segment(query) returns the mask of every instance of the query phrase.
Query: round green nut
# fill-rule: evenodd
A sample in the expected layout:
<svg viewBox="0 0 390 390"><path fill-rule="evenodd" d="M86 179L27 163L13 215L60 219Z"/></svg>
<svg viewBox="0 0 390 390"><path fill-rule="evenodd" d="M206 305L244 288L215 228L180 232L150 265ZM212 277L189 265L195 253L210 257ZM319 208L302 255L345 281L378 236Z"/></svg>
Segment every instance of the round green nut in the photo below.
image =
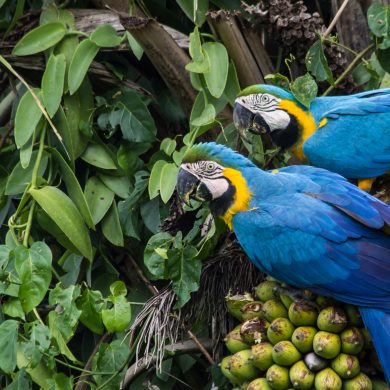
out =
<svg viewBox="0 0 390 390"><path fill-rule="evenodd" d="M260 318L262 314L261 310L262 306L262 302L256 301L245 304L241 309L240 308L242 314L242 318L244 321L247 320L254 318Z"/></svg>
<svg viewBox="0 0 390 390"><path fill-rule="evenodd" d="M317 311L313 305L306 301L300 301L292 303L288 310L288 316L291 322L296 326L311 326L316 324L317 316L318 315Z"/></svg>
<svg viewBox="0 0 390 390"><path fill-rule="evenodd" d="M253 366L252 361L252 353L250 349L244 350L238 352L231 356L228 366L228 368L233 375L237 378L242 381L250 381L254 379L259 376L260 372L257 368Z"/></svg>
<svg viewBox="0 0 390 390"><path fill-rule="evenodd" d="M292 335L291 340L298 350L303 353L307 353L313 350L313 341L314 337L317 332L317 329L313 327L307 326L302 326L295 329Z"/></svg>
<svg viewBox="0 0 390 390"><path fill-rule="evenodd" d="M292 384L295 389L304 390L309 390L313 387L315 376L313 372L309 370L304 361L300 360L293 365L290 369L289 376L290 376L290 380Z"/></svg>
<svg viewBox="0 0 390 390"><path fill-rule="evenodd" d="M306 355L305 354L304 360L306 364L311 371L316 372L320 371L327 367L329 361L317 355L313 352L311 352Z"/></svg>
<svg viewBox="0 0 390 390"><path fill-rule="evenodd" d="M272 356L275 363L282 366L290 366L296 362L301 359L301 354L293 344L289 341L280 341L273 347Z"/></svg>
<svg viewBox="0 0 390 390"><path fill-rule="evenodd" d="M230 295L230 292L225 298L227 309L230 314L234 317L240 321L242 321L243 320L242 315L241 308L246 305L246 304L254 301L253 297L248 293L242 294Z"/></svg>
<svg viewBox="0 0 390 390"><path fill-rule="evenodd" d="M272 389L268 383L266 378L258 378L249 383L249 384L246 390L270 390Z"/></svg>
<svg viewBox="0 0 390 390"><path fill-rule="evenodd" d="M320 311L317 320L317 326L320 330L330 332L336 333L340 333L347 325L347 316L343 309L339 307L334 306L330 306Z"/></svg>
<svg viewBox="0 0 390 390"><path fill-rule="evenodd" d="M371 380L372 384L372 389L375 390L390 390L390 388L385 381L384 381L377 379L373 379L375 380Z"/></svg>
<svg viewBox="0 0 390 390"><path fill-rule="evenodd" d="M233 384L233 385L238 384L242 381L231 373L230 368L230 361L232 356L227 356L223 358L219 366L223 375L229 380L229 382Z"/></svg>
<svg viewBox="0 0 390 390"><path fill-rule="evenodd" d="M364 346L364 337L362 333L357 327L351 327L346 329L342 332L340 336L341 340L341 349L343 353L355 355L360 353Z"/></svg>
<svg viewBox="0 0 390 390"><path fill-rule="evenodd" d="M366 328L361 328L359 329L363 336L364 340L364 349L373 349L374 347L373 342L371 336L369 332Z"/></svg>
<svg viewBox="0 0 390 390"><path fill-rule="evenodd" d="M289 378L289 372L288 368L280 366L281 365L274 364L267 370L266 377L268 384L275 390L285 390L292 386L291 385Z"/></svg>
<svg viewBox="0 0 390 390"><path fill-rule="evenodd" d="M342 382L341 378L330 368L326 368L316 374L315 379L315 389L318 390L341 390L342 388Z"/></svg>
<svg viewBox="0 0 390 390"><path fill-rule="evenodd" d="M324 308L337 304L338 302L331 298L319 295L318 295L315 300L316 304L323 309Z"/></svg>
<svg viewBox="0 0 390 390"><path fill-rule="evenodd" d="M340 353L331 363L331 367L341 378L345 379L349 379L355 377L360 371L360 365L359 360L356 356Z"/></svg>
<svg viewBox="0 0 390 390"><path fill-rule="evenodd" d="M253 344L258 341L263 341L266 337L267 330L269 326L268 322L262 319L258 318L254 318L246 321L240 326L240 333L242 338L245 342L249 344Z"/></svg>
<svg viewBox="0 0 390 390"><path fill-rule="evenodd" d="M253 365L262 371L265 371L274 363L272 355L273 347L269 342L262 342L252 346L252 359L253 357L252 363Z"/></svg>
<svg viewBox="0 0 390 390"><path fill-rule="evenodd" d="M230 352L234 354L235 353L245 349L249 349L251 347L246 343L244 341L240 333L240 326L237 327L227 334L224 340L227 348Z"/></svg>
<svg viewBox="0 0 390 390"><path fill-rule="evenodd" d="M258 298L263 302L277 297L277 290L280 285L279 283L275 281L266 280L261 283L255 288L255 293Z"/></svg>
<svg viewBox="0 0 390 390"><path fill-rule="evenodd" d="M289 295L282 293L280 293L279 296L279 298L285 307L288 309L294 301Z"/></svg>
<svg viewBox="0 0 390 390"><path fill-rule="evenodd" d="M352 379L344 380L343 386L343 390L372 390L373 388L372 383L369 377L363 373L360 373Z"/></svg>
<svg viewBox="0 0 390 390"><path fill-rule="evenodd" d="M270 322L271 322L275 319L280 317L287 318L288 314L287 310L280 300L276 299L272 299L265 301L262 307L262 314L265 319Z"/></svg>
<svg viewBox="0 0 390 390"><path fill-rule="evenodd" d="M363 322L358 308L355 306L349 304L345 304L347 305L344 305L344 309L347 316L349 326L353 326L358 327L363 326Z"/></svg>
<svg viewBox="0 0 390 390"><path fill-rule="evenodd" d="M324 358L329 359L333 359L340 353L341 347L341 341L339 335L332 333L323 331L319 331L314 337L313 342L313 349L316 354Z"/></svg>
<svg viewBox="0 0 390 390"><path fill-rule="evenodd" d="M278 341L290 340L295 328L293 324L286 318L277 318L272 321L267 331L267 337L269 341L273 344L280 342Z"/></svg>

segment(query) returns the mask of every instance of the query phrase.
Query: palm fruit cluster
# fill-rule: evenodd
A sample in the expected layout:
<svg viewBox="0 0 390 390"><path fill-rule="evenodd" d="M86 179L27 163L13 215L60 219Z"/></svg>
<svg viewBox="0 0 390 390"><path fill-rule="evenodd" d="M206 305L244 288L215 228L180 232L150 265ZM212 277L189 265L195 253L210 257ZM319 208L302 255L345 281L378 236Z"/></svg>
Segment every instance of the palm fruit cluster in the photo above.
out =
<svg viewBox="0 0 390 390"><path fill-rule="evenodd" d="M236 389L249 390L287 389L348 390L376 390L389 389L381 375L381 369L368 333L364 327L357 308L351 305L347 305L322 296L316 296L307 291L299 292L300 300L296 298L297 292L271 278L259 284L255 289L255 298L249 293L225 297L229 313L241 322L226 335L225 343L230 355L223 358L220 364L221 371Z"/></svg>

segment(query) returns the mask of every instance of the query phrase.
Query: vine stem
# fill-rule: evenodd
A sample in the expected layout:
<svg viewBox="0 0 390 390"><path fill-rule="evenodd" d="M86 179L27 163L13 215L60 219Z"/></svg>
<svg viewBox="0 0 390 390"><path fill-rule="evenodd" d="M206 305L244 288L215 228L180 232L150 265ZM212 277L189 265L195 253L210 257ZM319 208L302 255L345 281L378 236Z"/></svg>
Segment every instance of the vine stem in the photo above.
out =
<svg viewBox="0 0 390 390"><path fill-rule="evenodd" d="M348 74L356 65L362 58L366 53L374 47L374 43L372 43L363 50L358 54L344 71L337 79L334 83L333 85L329 86L329 88L321 95L323 96L327 96Z"/></svg>
<svg viewBox="0 0 390 390"><path fill-rule="evenodd" d="M26 228L24 232L23 244L26 248L28 245L28 243L30 235L32 225L34 210L35 212L35 207L36 203L34 199L31 204L28 216L27 224Z"/></svg>
<svg viewBox="0 0 390 390"><path fill-rule="evenodd" d="M39 147L36 161L33 169L32 176L31 187L36 187L36 185L38 173L39 168L43 153L44 147L44 142L46 130L46 121L41 132L40 136Z"/></svg>
<svg viewBox="0 0 390 390"><path fill-rule="evenodd" d="M329 35L333 29L338 20L346 7L349 1L350 0L344 0L344 1L335 15L333 19L328 27L325 32L323 36L325 37Z"/></svg>

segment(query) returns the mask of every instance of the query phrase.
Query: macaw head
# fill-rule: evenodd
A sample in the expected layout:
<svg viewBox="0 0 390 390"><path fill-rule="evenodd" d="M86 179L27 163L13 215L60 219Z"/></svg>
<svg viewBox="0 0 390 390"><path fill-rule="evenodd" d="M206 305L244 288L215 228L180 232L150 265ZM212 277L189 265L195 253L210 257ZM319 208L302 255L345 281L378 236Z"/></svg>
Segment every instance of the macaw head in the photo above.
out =
<svg viewBox="0 0 390 390"><path fill-rule="evenodd" d="M300 138L300 133L308 118L308 114L306 110L294 97L291 93L281 88L271 85L259 84L245 88L238 96L235 101L233 116L234 122L237 129L244 138L248 138L248 131L256 134L269 133L276 146L283 148L288 148L295 144Z"/></svg>
<svg viewBox="0 0 390 390"><path fill-rule="evenodd" d="M212 142L198 144L189 149L183 158L180 168L177 180L177 190L180 197L186 204L190 204L190 198L203 202L209 202L211 212L216 216L222 216L227 224L231 227L231 219L234 214L239 211L248 209L251 193L243 174L243 170L256 166L244 157L230 149L216 143Z"/></svg>

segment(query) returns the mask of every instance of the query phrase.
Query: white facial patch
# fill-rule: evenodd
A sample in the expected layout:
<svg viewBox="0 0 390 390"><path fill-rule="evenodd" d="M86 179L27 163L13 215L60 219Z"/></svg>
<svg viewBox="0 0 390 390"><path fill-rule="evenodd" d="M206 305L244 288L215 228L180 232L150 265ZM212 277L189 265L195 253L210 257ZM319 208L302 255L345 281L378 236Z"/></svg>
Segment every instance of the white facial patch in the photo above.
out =
<svg viewBox="0 0 390 390"><path fill-rule="evenodd" d="M283 110L279 109L276 110L271 112L263 112L259 113L264 119L268 125L271 131L279 129L286 129L290 122L290 118L288 114L288 113Z"/></svg>

